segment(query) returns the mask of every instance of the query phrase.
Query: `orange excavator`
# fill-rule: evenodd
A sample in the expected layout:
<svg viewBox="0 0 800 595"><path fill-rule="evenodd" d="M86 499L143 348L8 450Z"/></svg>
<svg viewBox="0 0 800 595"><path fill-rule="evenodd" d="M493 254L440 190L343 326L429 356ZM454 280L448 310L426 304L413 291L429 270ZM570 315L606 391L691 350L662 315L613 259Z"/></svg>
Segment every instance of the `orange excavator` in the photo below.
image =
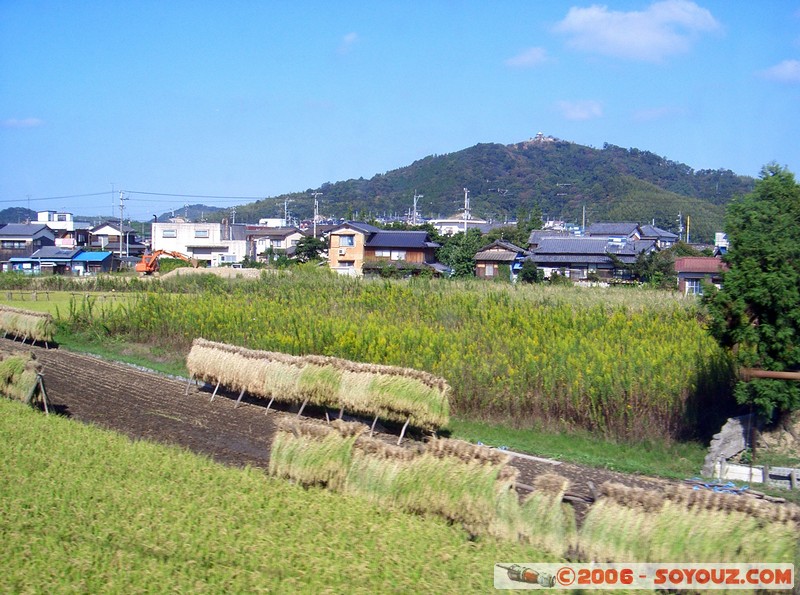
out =
<svg viewBox="0 0 800 595"><path fill-rule="evenodd" d="M160 257L165 256L182 260L191 264L193 268L198 268L199 262L197 259L189 257L179 252L159 250L149 253L142 254L142 260L135 265L136 272L145 275L151 275L159 271L159 261Z"/></svg>

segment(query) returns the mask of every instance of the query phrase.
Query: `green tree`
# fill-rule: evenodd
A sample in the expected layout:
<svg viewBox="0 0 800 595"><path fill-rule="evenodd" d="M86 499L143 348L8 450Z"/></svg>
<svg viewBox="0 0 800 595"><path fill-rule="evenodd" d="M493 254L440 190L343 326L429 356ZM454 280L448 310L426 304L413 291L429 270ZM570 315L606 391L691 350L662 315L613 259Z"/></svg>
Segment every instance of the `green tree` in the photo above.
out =
<svg viewBox="0 0 800 595"><path fill-rule="evenodd" d="M479 230L474 228L468 230L466 234L462 232L457 233L450 237L445 239L437 254L438 260L452 269L455 277L464 277L474 275L475 262L474 258L479 249L485 245L485 239Z"/></svg>
<svg viewBox="0 0 800 595"><path fill-rule="evenodd" d="M523 261L523 263L519 275L519 281L527 283L541 283L544 279L544 271L538 268L536 264L533 260L527 259Z"/></svg>
<svg viewBox="0 0 800 595"><path fill-rule="evenodd" d="M779 371L800 369L800 188L791 172L775 164L764 166L753 192L730 203L726 219L726 226L730 247L725 259L730 269L723 274L723 289L709 292L704 300L711 314L711 331L720 344L733 349L739 365ZM800 409L800 383L785 380L757 379L736 385L735 396L740 403L753 405L768 418Z"/></svg>
<svg viewBox="0 0 800 595"><path fill-rule="evenodd" d="M304 263L313 260L319 260L321 254L327 247L325 242L321 239L307 236L300 239L297 244L295 250L295 256L298 261Z"/></svg>

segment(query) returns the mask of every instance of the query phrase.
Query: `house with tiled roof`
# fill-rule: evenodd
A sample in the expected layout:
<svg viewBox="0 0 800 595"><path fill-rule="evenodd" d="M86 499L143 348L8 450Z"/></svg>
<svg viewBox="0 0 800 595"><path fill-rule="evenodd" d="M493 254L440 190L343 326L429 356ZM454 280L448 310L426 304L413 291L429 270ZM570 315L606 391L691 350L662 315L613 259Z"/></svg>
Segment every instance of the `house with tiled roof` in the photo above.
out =
<svg viewBox="0 0 800 595"><path fill-rule="evenodd" d="M475 276L482 279L495 279L504 275L511 280L515 280L526 257L530 255L528 251L504 240L497 240L479 249L475 256Z"/></svg>
<svg viewBox="0 0 800 595"><path fill-rule="evenodd" d="M55 245L56 233L45 224L37 223L16 224L12 223L0 227L0 261L7 261L14 257L26 257L42 247Z"/></svg>
<svg viewBox="0 0 800 595"><path fill-rule="evenodd" d="M332 230L329 234L329 268L342 274L361 275L368 271L381 269L390 266L407 269L412 274L428 269L435 273L441 268L435 257L435 250L441 245L432 241L427 231L407 231L383 230L369 224L358 222L345 222Z"/></svg>
<svg viewBox="0 0 800 595"><path fill-rule="evenodd" d="M654 240L631 239L626 241L620 241L615 237L575 237L551 236L539 238L537 246L531 249L529 258L543 271L546 279L555 273L577 280L581 280L596 277L600 279L625 278L630 275L628 270L619 265L629 266L633 264L640 253L647 254L657 249Z"/></svg>
<svg viewBox="0 0 800 595"><path fill-rule="evenodd" d="M723 273L727 270L727 266L719 257L680 257L675 260L674 267L677 274L679 292L684 295L703 295L703 283L711 283L721 288Z"/></svg>
<svg viewBox="0 0 800 595"><path fill-rule="evenodd" d="M590 225L585 230L584 235L590 237L597 237L612 238L619 241L632 240L638 240L642 238L642 232L638 223L630 222L598 222Z"/></svg>
<svg viewBox="0 0 800 595"><path fill-rule="evenodd" d="M674 245L679 241L679 237L677 234L664 230L653 225L640 225L641 239L655 240L658 249L664 249Z"/></svg>
<svg viewBox="0 0 800 595"><path fill-rule="evenodd" d="M252 261L266 261L270 255L275 256L282 254L288 256L293 256L298 242L306 236L302 231L295 227L279 227L247 226L248 255Z"/></svg>

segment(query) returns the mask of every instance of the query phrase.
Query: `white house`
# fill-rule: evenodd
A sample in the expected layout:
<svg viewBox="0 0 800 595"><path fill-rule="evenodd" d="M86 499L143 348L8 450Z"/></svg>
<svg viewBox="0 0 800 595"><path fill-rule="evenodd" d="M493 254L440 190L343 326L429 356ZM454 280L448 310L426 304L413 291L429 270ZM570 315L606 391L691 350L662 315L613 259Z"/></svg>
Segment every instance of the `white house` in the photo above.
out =
<svg viewBox="0 0 800 595"><path fill-rule="evenodd" d="M216 223L163 222L152 222L152 251L162 250L178 252L207 263L211 266L219 266L223 264L232 264L241 262L247 254L248 248L246 225L240 224Z"/></svg>

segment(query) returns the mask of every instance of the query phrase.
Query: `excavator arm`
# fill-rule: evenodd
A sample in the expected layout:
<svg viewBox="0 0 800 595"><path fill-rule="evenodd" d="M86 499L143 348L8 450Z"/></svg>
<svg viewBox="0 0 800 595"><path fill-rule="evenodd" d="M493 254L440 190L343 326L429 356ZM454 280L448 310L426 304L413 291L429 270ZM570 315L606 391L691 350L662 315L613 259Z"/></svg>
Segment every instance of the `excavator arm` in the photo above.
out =
<svg viewBox="0 0 800 595"><path fill-rule="evenodd" d="M157 250L151 253L146 253L142 255L142 259L135 267L136 272L145 275L151 275L159 270L159 259L163 256L179 259L187 262L191 264L193 268L199 267L199 262L196 258L191 258L179 252L173 251Z"/></svg>

